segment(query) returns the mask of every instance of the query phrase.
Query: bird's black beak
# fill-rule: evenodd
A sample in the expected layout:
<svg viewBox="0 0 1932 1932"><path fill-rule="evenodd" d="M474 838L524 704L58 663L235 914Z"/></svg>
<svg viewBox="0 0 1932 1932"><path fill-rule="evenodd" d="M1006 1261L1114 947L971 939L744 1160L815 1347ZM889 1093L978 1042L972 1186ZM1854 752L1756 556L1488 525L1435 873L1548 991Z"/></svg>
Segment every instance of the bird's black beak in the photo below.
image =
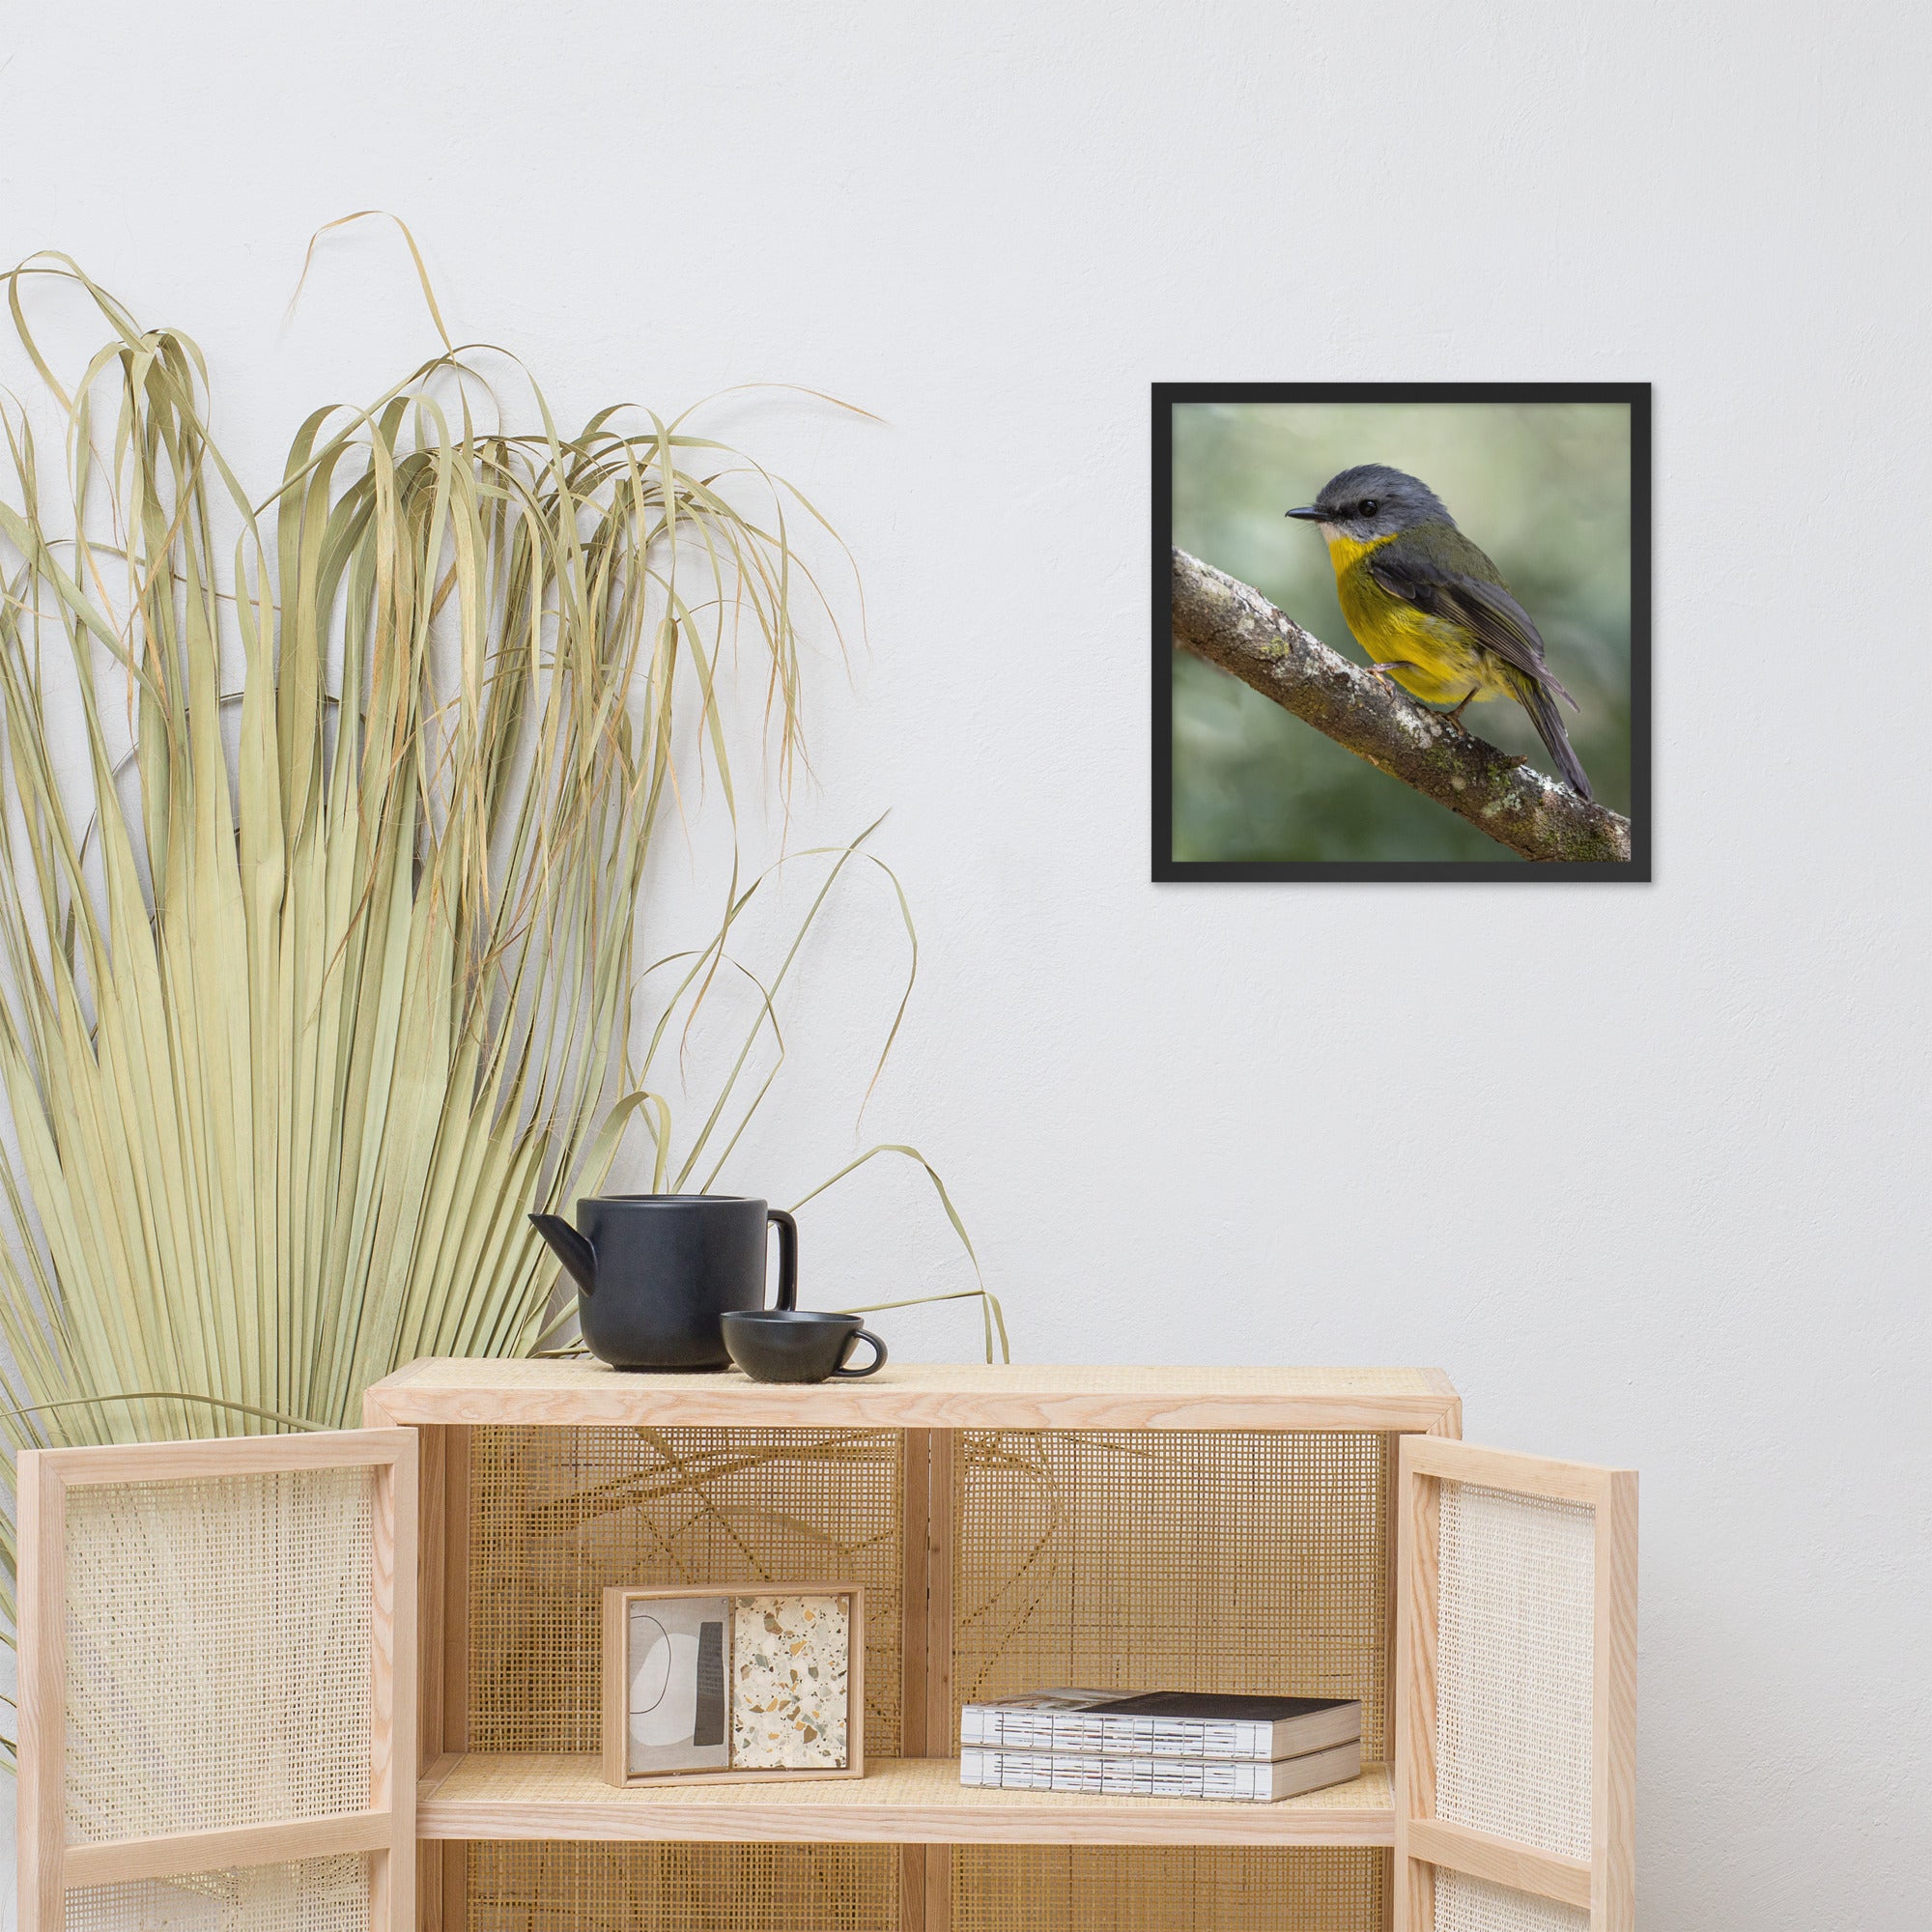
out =
<svg viewBox="0 0 1932 1932"><path fill-rule="evenodd" d="M1328 513L1315 505L1291 508L1285 513L1288 518L1318 523L1327 521Z"/></svg>

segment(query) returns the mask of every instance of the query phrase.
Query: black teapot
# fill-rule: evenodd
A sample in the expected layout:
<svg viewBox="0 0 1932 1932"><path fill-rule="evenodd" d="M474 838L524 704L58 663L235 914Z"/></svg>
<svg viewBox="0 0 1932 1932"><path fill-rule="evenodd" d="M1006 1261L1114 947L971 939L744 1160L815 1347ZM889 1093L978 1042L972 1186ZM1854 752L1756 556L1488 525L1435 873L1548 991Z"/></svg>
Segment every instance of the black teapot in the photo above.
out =
<svg viewBox="0 0 1932 1932"><path fill-rule="evenodd" d="M606 1363L624 1370L709 1371L730 1366L720 1321L726 1312L755 1310L765 1306L768 1226L776 1225L780 1238L779 1310L797 1306L797 1235L792 1215L758 1199L705 1195L629 1195L580 1199L574 1227L555 1214L532 1213L528 1218L578 1284L580 1323L586 1349Z"/></svg>

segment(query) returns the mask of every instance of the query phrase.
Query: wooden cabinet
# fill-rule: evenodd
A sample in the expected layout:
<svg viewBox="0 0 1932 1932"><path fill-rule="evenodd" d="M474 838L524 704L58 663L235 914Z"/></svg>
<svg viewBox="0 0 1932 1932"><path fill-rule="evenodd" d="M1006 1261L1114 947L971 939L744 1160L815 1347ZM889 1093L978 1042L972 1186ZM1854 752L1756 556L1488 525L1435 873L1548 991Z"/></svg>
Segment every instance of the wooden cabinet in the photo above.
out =
<svg viewBox="0 0 1932 1932"><path fill-rule="evenodd" d="M144 1932L203 1919L143 1917L146 1885L216 1900L209 1931L603 1932L636 1924L723 1932L1146 1932L1292 1923L1307 1932L1565 1932L1630 1927L1635 1479L1466 1447L1457 1395L1438 1371L899 1367L862 1381L782 1388L728 1376L618 1375L591 1362L418 1361L368 1391L363 1433L44 1453L22 1463L22 1932ZM613 1788L598 1773L598 1614L605 1585L797 1580L849 1579L867 1590L867 1775L855 1780ZM1363 1699L1366 1763L1359 1779L1269 1806L967 1790L954 1764L959 1701L1056 1682L1306 1690ZM325 1694L302 1674L277 1713L271 1751L289 1754L305 1724L330 1732L336 1781L262 1774L275 1798L237 1824L216 1810L113 1813L87 1791L114 1777L116 1682L153 1662L151 1640L103 1640L59 1501L91 1482L110 1486L105 1537L146 1552L119 1616L205 1642L213 1598L171 1608L181 1549L223 1548L236 1617L223 1641L245 1663L180 1673L181 1694L235 1704L208 1738L244 1736L316 1606L315 1642L337 1653ZM361 1469L347 1485L256 1494L264 1470ZM303 1527L326 1512L355 1518L348 1540ZM316 1909L303 1885L361 1901ZM168 1788L208 1775L190 1752ZM326 1589L315 1572L332 1562L352 1582Z"/></svg>

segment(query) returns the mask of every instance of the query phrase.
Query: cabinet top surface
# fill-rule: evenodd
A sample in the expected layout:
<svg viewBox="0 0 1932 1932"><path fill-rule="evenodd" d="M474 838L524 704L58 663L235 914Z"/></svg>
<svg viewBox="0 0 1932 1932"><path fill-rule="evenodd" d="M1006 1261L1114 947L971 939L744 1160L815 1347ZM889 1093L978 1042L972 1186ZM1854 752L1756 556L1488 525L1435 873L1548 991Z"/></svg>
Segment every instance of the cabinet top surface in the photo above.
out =
<svg viewBox="0 0 1932 1932"><path fill-rule="evenodd" d="M539 1360L423 1359L401 1369L369 1390L367 1421L422 1424L569 1424L954 1428L1429 1429L1457 1434L1460 1401L1442 1371L1417 1368L999 1366L893 1363L875 1376L802 1386L754 1383L738 1372L680 1375L622 1372L582 1357Z"/></svg>

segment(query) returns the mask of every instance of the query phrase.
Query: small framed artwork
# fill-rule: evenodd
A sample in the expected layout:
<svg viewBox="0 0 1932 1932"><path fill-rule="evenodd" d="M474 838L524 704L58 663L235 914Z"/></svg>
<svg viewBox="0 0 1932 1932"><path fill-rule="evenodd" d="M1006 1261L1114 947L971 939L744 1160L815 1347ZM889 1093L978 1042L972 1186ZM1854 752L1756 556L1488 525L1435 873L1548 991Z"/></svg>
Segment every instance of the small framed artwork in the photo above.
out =
<svg viewBox="0 0 1932 1932"><path fill-rule="evenodd" d="M863 1776L863 1590L847 1583L809 1583L759 1587L606 1588L603 1608L603 1771L608 1782L621 1786L663 1780L781 1781L798 1777Z"/></svg>
<svg viewBox="0 0 1932 1932"><path fill-rule="evenodd" d="M1650 390L1648 384L1171 384L1152 388L1152 876L1157 880L1647 882L1651 876Z"/></svg>

